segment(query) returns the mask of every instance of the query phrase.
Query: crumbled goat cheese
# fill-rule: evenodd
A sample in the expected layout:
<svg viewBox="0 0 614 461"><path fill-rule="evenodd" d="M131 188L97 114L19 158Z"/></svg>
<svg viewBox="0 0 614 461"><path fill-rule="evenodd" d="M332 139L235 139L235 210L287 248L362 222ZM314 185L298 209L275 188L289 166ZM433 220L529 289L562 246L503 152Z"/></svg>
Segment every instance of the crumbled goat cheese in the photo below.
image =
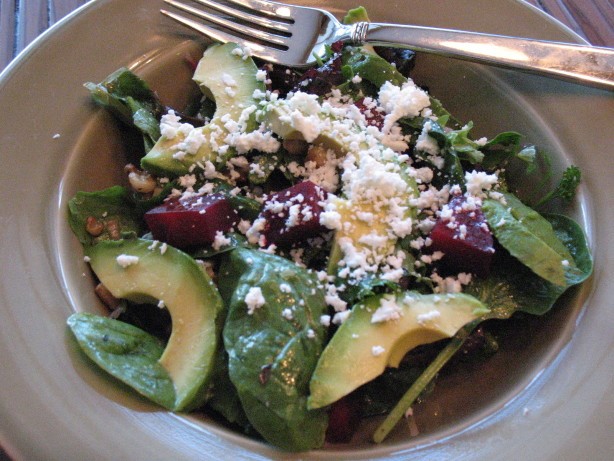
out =
<svg viewBox="0 0 614 461"><path fill-rule="evenodd" d="M266 302L260 287L251 287L248 292L244 299L244 300L247 305L247 311L248 315L252 315L255 311L257 309L263 306Z"/></svg>
<svg viewBox="0 0 614 461"><path fill-rule="evenodd" d="M125 268L129 266L137 264L139 261L139 257L137 256L130 255L124 254L120 254L116 259L117 263L122 267Z"/></svg>
<svg viewBox="0 0 614 461"><path fill-rule="evenodd" d="M373 346L371 350L373 356L376 357L381 355L385 352L385 348L379 345L375 345L377 346Z"/></svg>
<svg viewBox="0 0 614 461"><path fill-rule="evenodd" d="M212 246L213 249L217 251L221 248L225 246L229 246L232 242L232 240L228 237L224 236L223 232L219 231L217 231Z"/></svg>
<svg viewBox="0 0 614 461"><path fill-rule="evenodd" d="M441 317L441 315L440 311L434 309L427 312L420 314L416 317L417 322L421 325L423 326L430 322L436 320Z"/></svg>
<svg viewBox="0 0 614 461"><path fill-rule="evenodd" d="M487 174L486 172L473 170L473 171L465 173L465 177L467 192L467 194L479 197L485 197L484 190L489 191L492 187L498 183L498 178L496 174Z"/></svg>
<svg viewBox="0 0 614 461"><path fill-rule="evenodd" d="M378 99L380 104L385 110L387 114L384 120L384 125L382 129L384 133L390 131L394 123L401 118L406 117L415 117L419 115L421 111L430 105L430 99L427 93L423 90L415 85L413 81L409 80L400 87L387 82L382 85L379 91Z"/></svg>
<svg viewBox="0 0 614 461"><path fill-rule="evenodd" d="M397 304L395 298L392 296L384 296L380 301L380 306L372 315L371 319L371 323L376 323L393 320L398 320L403 314L401 307Z"/></svg>
<svg viewBox="0 0 614 461"><path fill-rule="evenodd" d="M320 324L327 327L330 326L331 320L331 316L329 315L324 315L320 316Z"/></svg>

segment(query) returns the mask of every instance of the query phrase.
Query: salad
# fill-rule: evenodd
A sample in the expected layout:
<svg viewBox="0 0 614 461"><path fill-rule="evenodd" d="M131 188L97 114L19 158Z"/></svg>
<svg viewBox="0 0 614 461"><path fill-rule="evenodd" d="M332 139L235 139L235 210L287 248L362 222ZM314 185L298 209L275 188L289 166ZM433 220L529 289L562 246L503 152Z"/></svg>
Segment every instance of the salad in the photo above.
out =
<svg viewBox="0 0 614 461"><path fill-rule="evenodd" d="M497 341L489 326L518 314L545 315L568 288L583 282L592 273L592 261L582 229L568 216L541 212L546 204L572 201L581 176L578 167L568 166L556 188L531 196L520 187L543 166L544 154L513 131L475 139L471 122L459 122L433 95L410 79L416 55L409 50L334 44L312 69L300 70L259 62L238 44L212 44L194 66L194 80L203 93L186 108L165 107L147 83L127 69L120 69L98 84L85 84L95 100L144 137L138 164L126 164L126 184L92 192L78 192L69 204L69 221L97 280L95 291L110 311L104 316L84 312L72 314L67 322L84 353L109 374L170 411L205 410L238 430L291 452L320 448L326 442L348 442L361 418L387 414L372 438L380 443L419 398L437 398L431 386L446 363L462 366L458 356L486 358L497 351ZM350 10L344 21L367 20L365 10Z"/></svg>

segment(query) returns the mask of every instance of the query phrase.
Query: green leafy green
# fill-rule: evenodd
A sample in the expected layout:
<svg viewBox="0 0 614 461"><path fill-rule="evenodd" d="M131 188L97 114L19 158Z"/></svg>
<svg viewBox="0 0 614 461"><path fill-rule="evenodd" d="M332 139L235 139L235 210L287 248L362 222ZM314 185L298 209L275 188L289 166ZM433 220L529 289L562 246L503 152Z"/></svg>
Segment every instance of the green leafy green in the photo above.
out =
<svg viewBox="0 0 614 461"><path fill-rule="evenodd" d="M575 196L576 190L581 181L581 173L578 167L571 165L565 170L559 183L555 188L538 201L535 205L536 208L542 206L556 198L562 198L565 202L570 203Z"/></svg>
<svg viewBox="0 0 614 461"><path fill-rule="evenodd" d="M446 132L447 144L449 148L454 150L459 158L472 164L481 163L485 155L479 150L481 146L469 137L469 133L473 127L473 123L469 122L459 130L451 130Z"/></svg>
<svg viewBox="0 0 614 461"><path fill-rule="evenodd" d="M354 284L345 284L345 289L339 293L342 299L352 306L368 297L386 292L392 292L399 289L399 284L372 276L368 276L358 281Z"/></svg>
<svg viewBox="0 0 614 461"><path fill-rule="evenodd" d="M257 200L238 194L233 193L233 186L225 182L219 181L214 191L222 193L228 198L234 209L236 209L239 215L242 219L253 220L257 218L261 210L262 206Z"/></svg>
<svg viewBox="0 0 614 461"><path fill-rule="evenodd" d="M548 214L543 216L552 226L553 232L566 248L576 264L572 267L568 267L566 275L567 284L563 286L554 284L534 274L533 271L516 259L508 255L500 254L488 278L474 278L465 291L479 299L492 309L493 317L500 318L508 318L516 312L520 311L535 315L542 315L549 311L557 300L570 286L581 283L589 277L593 269L592 257L581 227L573 220L562 215Z"/></svg>
<svg viewBox="0 0 614 461"><path fill-rule="evenodd" d="M237 248L225 256L220 269L220 292L229 310L224 330L224 343L229 356L229 376L237 391L248 419L259 433L270 443L290 451L304 451L323 445L328 419L325 411L307 409L309 381L321 352L326 335L318 320L327 308L322 291L316 289L317 279L314 274L281 257L243 248ZM253 290L259 289L266 303L250 312L246 303L246 296Z"/></svg>
<svg viewBox="0 0 614 461"><path fill-rule="evenodd" d="M99 316L89 313L75 313L68 318L67 322L79 345L86 355L105 371L134 389L147 398L168 409L172 410L175 403L175 391L173 383L168 373L158 361L164 350L164 345L155 337L132 325L106 317Z"/></svg>
<svg viewBox="0 0 614 461"><path fill-rule="evenodd" d="M499 243L515 257L539 276L556 285L563 287L567 287L566 272L575 270L575 263L570 253L564 245L556 236L550 223L538 213L524 204L510 193L504 193L505 204L493 199L486 199L482 208L489 226Z"/></svg>
<svg viewBox="0 0 614 461"><path fill-rule="evenodd" d="M140 234L141 228L141 220L130 194L126 188L119 186L115 186L96 192L79 192L68 202L69 212L68 220L72 230L83 245L91 245L102 240L115 240L123 236L129 235L136 236ZM90 227L94 221L103 228L99 235L94 236L87 230L89 221Z"/></svg>
<svg viewBox="0 0 614 461"><path fill-rule="evenodd" d="M114 112L125 123L135 127L143 133L146 152L150 150L160 136L159 119L164 110L156 95L143 80L126 68L121 68L111 74L99 84L89 82L84 85L90 92L93 99L98 103Z"/></svg>
<svg viewBox="0 0 614 461"><path fill-rule="evenodd" d="M347 14L343 17L343 24L354 24L358 22L370 22L367 11L364 7L360 6L353 9L348 10Z"/></svg>
<svg viewBox="0 0 614 461"><path fill-rule="evenodd" d="M343 65L347 66L351 69L352 75L358 75L363 79L373 84L375 87L380 88L384 83L388 82L399 86L408 81L398 70L387 61L379 56L371 53L352 48L344 52L343 59Z"/></svg>
<svg viewBox="0 0 614 461"><path fill-rule="evenodd" d="M239 425L246 431L249 427L249 423L236 390L230 379L228 371L228 355L223 347L219 347L216 352L215 363L211 380L212 383L207 401L207 406L220 414L230 423Z"/></svg>

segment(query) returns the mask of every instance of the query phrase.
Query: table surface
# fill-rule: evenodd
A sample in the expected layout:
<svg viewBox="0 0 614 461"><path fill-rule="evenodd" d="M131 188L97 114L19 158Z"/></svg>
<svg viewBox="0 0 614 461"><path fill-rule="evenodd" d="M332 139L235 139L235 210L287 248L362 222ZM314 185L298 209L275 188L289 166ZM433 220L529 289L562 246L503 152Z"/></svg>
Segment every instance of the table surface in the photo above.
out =
<svg viewBox="0 0 614 461"><path fill-rule="evenodd" d="M31 41L56 22L89 0L0 0L0 71L4 69ZM614 5L611 0L525 0L529 3L546 12L566 25L588 41L591 45L614 47ZM0 447L0 460L6 459Z"/></svg>
<svg viewBox="0 0 614 461"><path fill-rule="evenodd" d="M87 0L0 0L0 71L5 68L7 64L37 36L49 27L76 8L87 2ZM614 47L614 7L613 0L526 0L531 4L541 9L565 24L593 45Z"/></svg>

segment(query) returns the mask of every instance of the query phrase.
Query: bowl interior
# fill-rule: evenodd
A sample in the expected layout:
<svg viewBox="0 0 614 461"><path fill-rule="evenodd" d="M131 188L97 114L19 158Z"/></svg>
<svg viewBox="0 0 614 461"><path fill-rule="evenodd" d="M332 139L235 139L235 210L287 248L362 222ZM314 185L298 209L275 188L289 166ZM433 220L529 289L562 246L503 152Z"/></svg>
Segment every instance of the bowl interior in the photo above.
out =
<svg viewBox="0 0 614 461"><path fill-rule="evenodd" d="M511 321L513 333L501 337L500 351L488 360L442 372L433 394L414 408L414 418L418 425L419 435L409 438L409 426L400 424L383 447L374 447L369 441L369 434L378 420L366 420L351 445L328 446L322 453L342 455L348 450L359 449L361 456L375 456L385 450L409 449L440 440L486 420L523 392L556 358L570 338L580 313L584 296L581 291L572 291L562 298L556 308L543 318L522 317ZM426 87L461 121L474 121L476 135L490 137L502 130L513 130L525 134L527 143L534 143L553 154L553 169L560 172L571 156L560 143L548 122L524 95L513 86L516 81L522 87L522 75L516 78L476 65L419 54L413 80ZM64 212L68 200L79 190L95 190L126 182L122 167L129 161L136 161L133 153L139 140L132 137L108 114L92 106L73 147L69 154L59 191L60 201L55 218L58 230L57 249L61 279L74 311L103 309L92 291L93 283L86 266L80 259L81 249L66 224ZM151 59L137 59L126 64L145 79L167 105L181 108L197 90L190 79L191 71L185 60L186 56L197 59L202 51L202 43L189 40L175 42L170 46L155 50ZM175 424L188 426L204 433L213 433L258 452L264 449L259 443L243 439L205 415L174 418ZM592 220L582 203L587 199L580 195L578 204L570 211L579 222L587 225ZM85 373L94 387L107 385L108 381L95 370L89 368ZM149 405L141 402L131 405L132 411L153 411ZM122 401L139 400L126 389L121 389ZM331 9L341 10L346 4ZM377 9L375 18L382 13Z"/></svg>

